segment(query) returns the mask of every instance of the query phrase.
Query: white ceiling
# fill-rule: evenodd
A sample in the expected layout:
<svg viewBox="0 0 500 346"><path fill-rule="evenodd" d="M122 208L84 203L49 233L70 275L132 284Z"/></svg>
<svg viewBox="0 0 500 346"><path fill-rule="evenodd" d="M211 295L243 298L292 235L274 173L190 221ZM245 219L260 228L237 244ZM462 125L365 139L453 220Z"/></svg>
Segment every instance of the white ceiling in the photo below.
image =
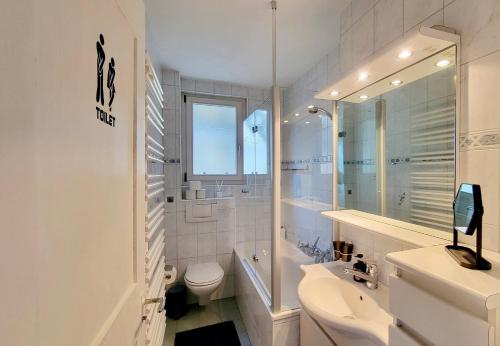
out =
<svg viewBox="0 0 500 346"><path fill-rule="evenodd" d="M271 25L272 13L269 0L145 0L147 10L150 48L155 61L165 67L177 70L185 77L223 81L253 86L266 87L272 85L271 72ZM324 56L337 44L339 37L339 13L350 0L278 0L278 83L283 87L290 85Z"/></svg>

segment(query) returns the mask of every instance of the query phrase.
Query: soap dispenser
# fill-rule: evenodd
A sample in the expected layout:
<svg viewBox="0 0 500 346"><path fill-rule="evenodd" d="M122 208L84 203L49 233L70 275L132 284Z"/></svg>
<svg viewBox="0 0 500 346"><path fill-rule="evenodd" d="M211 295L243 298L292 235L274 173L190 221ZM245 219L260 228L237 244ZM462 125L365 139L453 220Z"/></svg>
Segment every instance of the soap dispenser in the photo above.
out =
<svg viewBox="0 0 500 346"><path fill-rule="evenodd" d="M360 260L363 258L363 254L358 254L355 256L357 259L356 263L353 264L353 269L357 271L359 271L363 273L366 273L367 269L367 265L364 261ZM363 283L367 281L366 280L356 276L353 276L354 281Z"/></svg>

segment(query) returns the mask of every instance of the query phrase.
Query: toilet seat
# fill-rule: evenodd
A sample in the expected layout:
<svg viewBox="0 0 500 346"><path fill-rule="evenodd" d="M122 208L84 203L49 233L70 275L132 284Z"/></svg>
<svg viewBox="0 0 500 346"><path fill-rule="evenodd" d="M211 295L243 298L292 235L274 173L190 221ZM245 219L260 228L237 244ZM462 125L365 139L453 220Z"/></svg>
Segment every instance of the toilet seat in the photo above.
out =
<svg viewBox="0 0 500 346"><path fill-rule="evenodd" d="M218 263L201 263L199 264L192 264L188 265L184 279L188 283L193 286L205 286L210 285L222 279L224 272Z"/></svg>

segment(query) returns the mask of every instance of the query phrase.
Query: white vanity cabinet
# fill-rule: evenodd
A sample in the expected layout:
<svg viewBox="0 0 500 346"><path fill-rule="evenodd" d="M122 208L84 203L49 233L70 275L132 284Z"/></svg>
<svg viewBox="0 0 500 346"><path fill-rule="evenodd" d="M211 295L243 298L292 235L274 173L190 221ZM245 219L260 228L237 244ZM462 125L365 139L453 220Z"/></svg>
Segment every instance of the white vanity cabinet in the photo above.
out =
<svg viewBox="0 0 500 346"><path fill-rule="evenodd" d="M390 276L389 310L394 317L394 323L389 330L389 345L398 346L402 345L475 346L500 346L500 337L497 336L500 319L500 254L486 252L484 256L494 265L491 271L470 270L462 267L448 254L443 245L387 254L386 260L396 266L395 272Z"/></svg>

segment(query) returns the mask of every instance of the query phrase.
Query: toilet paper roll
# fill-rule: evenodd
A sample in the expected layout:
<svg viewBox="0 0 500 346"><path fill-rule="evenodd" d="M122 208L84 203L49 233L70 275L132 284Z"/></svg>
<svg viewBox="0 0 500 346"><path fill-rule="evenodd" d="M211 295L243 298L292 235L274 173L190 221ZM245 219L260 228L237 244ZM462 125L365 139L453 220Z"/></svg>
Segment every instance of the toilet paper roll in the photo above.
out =
<svg viewBox="0 0 500 346"><path fill-rule="evenodd" d="M206 197L206 190L204 189L199 189L201 190L196 190L196 198L199 199L205 199Z"/></svg>
<svg viewBox="0 0 500 346"><path fill-rule="evenodd" d="M196 190L186 190L186 200L195 200L196 198Z"/></svg>
<svg viewBox="0 0 500 346"><path fill-rule="evenodd" d="M202 189L202 185L201 181L189 181L189 189L192 190L200 190Z"/></svg>
<svg viewBox="0 0 500 346"><path fill-rule="evenodd" d="M165 278L165 285L169 285L174 283L176 281L177 277L177 271L175 267L167 265L166 267Z"/></svg>

